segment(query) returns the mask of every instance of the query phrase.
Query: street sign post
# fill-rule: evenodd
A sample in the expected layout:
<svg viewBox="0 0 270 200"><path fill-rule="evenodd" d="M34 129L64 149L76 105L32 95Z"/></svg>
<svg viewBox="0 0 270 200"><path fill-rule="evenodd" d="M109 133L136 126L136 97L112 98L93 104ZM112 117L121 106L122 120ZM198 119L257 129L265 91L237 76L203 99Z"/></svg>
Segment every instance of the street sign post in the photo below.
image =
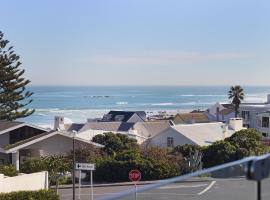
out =
<svg viewBox="0 0 270 200"><path fill-rule="evenodd" d="M136 169L137 170L131 170L129 173L129 179L134 183L135 189L135 200L137 200L137 184L141 179L141 173L140 171Z"/></svg>
<svg viewBox="0 0 270 200"><path fill-rule="evenodd" d="M86 171L90 171L90 179L91 195L91 200L95 199L92 197L94 196L93 191L93 172L95 169L95 164L89 163L76 163L75 167L77 171L78 169L80 174L79 181L79 200L82 198L80 198L81 192L81 172L82 170Z"/></svg>

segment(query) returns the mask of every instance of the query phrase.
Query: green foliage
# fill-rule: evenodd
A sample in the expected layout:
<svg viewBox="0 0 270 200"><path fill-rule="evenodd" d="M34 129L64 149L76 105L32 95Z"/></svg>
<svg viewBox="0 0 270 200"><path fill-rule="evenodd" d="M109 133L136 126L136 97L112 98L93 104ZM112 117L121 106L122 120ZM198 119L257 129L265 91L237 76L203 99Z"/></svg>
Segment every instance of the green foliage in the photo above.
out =
<svg viewBox="0 0 270 200"><path fill-rule="evenodd" d="M184 144L186 145L179 145L175 147L174 146L173 153L180 153L184 156L183 157L187 158L192 154L193 154L197 151L201 152L202 148L200 146L196 145L188 144Z"/></svg>
<svg viewBox="0 0 270 200"><path fill-rule="evenodd" d="M260 133L254 129L243 129L233 134L231 137L227 138L223 141L218 141L207 147L203 150L204 155L203 159L204 167L209 167L222 164L228 162L233 161L244 158L245 157L255 155L260 155L266 152L267 151L263 144L262 143L262 137Z"/></svg>
<svg viewBox="0 0 270 200"><path fill-rule="evenodd" d="M21 170L19 170L23 173L31 173L43 171L48 171L49 173L49 178L50 184L57 184L61 177L61 175L65 174L66 172L70 171L71 167L71 162L67 157L60 155L56 155L58 156L51 156L28 160L24 162L21 166Z"/></svg>
<svg viewBox="0 0 270 200"><path fill-rule="evenodd" d="M185 173L189 173L195 171L196 171L202 168L202 161L203 153L202 155L203 148L197 145L187 144L183 145L179 145L175 147L172 151L172 152L174 155L181 154L179 155L183 156L184 166L183 172Z"/></svg>
<svg viewBox="0 0 270 200"><path fill-rule="evenodd" d="M0 30L0 120L16 120L17 118L21 118L26 117L32 114L34 110L27 109L26 106L32 102L32 99L29 100L33 93L28 91L25 91L25 87L31 82L23 78L24 70L20 69L21 62L19 61L20 57L16 54L15 54L12 45L11 47L7 46L9 41L4 39L4 35Z"/></svg>
<svg viewBox="0 0 270 200"><path fill-rule="evenodd" d="M142 180L156 180L168 178L180 175L181 171L181 161L171 154L165 149L154 147L147 149L143 149L140 151L136 149L134 150L125 150L116 155L114 158L110 157L104 157L104 159L101 159L96 162L97 166L97 170L95 172L95 181L115 182L124 181L129 181L128 176L129 171L135 169L139 169L142 174Z"/></svg>
<svg viewBox="0 0 270 200"><path fill-rule="evenodd" d="M260 133L255 129L244 129L237 132L230 137L225 139L225 140L229 142L236 147L236 151L237 156L236 159L240 159L247 156L255 155L259 155L263 153L264 153L264 147L262 143L262 137Z"/></svg>
<svg viewBox="0 0 270 200"><path fill-rule="evenodd" d="M0 193L0 200L60 200L59 196L53 191L51 190L42 190L38 191L22 191L18 192L4 193Z"/></svg>
<svg viewBox="0 0 270 200"><path fill-rule="evenodd" d="M17 176L17 172L15 167L12 165L0 165L0 174L4 174L6 176L11 176L9 177L16 176Z"/></svg>
<svg viewBox="0 0 270 200"><path fill-rule="evenodd" d="M211 167L217 165L223 164L228 162L233 161L237 158L235 158L236 151L236 147L229 142L227 141L217 141L204 150L204 155L203 159L204 167Z"/></svg>
<svg viewBox="0 0 270 200"><path fill-rule="evenodd" d="M120 133L115 134L111 132L110 132L102 134L98 135L97 135L94 137L93 137L92 141L100 144L104 145L104 146L103 150L109 155L114 156L118 153L124 150L133 149L138 149L139 145L138 147L137 140L128 138L128 136Z"/></svg>

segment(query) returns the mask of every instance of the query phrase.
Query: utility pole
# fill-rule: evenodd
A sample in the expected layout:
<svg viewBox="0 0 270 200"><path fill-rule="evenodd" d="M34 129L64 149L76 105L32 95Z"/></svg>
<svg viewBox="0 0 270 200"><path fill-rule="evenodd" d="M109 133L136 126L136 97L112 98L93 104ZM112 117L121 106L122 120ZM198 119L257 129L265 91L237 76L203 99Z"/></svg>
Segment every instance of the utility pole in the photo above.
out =
<svg viewBox="0 0 270 200"><path fill-rule="evenodd" d="M73 133L73 163L72 161L73 166L72 181L73 179L72 183L73 181L73 200L75 200L75 136L76 132L74 130Z"/></svg>

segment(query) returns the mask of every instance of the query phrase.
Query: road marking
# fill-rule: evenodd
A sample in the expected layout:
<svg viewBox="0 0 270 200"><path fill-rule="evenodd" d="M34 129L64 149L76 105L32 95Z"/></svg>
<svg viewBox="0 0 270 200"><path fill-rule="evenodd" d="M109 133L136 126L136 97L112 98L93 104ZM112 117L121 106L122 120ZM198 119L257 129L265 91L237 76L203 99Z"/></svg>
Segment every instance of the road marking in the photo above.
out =
<svg viewBox="0 0 270 200"><path fill-rule="evenodd" d="M202 191L197 194L198 196L199 194L199 196L203 194L209 190L212 188L210 187L214 187L213 186L216 182L217 181L212 181L209 185L208 187L207 187Z"/></svg>
<svg viewBox="0 0 270 200"><path fill-rule="evenodd" d="M209 184L202 184L198 185L178 185L164 186L156 189L171 189L186 188L195 188L207 186Z"/></svg>

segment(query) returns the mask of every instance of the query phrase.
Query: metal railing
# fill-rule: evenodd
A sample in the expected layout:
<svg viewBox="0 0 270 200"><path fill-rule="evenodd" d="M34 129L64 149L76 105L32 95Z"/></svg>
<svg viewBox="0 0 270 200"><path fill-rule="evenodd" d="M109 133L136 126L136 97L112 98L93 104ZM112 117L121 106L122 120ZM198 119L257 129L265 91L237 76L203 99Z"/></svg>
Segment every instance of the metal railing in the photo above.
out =
<svg viewBox="0 0 270 200"><path fill-rule="evenodd" d="M159 182L141 187L135 190L133 189L120 193L112 195L109 197L100 198L100 200L130 199L137 199L137 193L138 195L138 199L179 199L184 194L179 193L170 196L171 189L166 194L168 198L159 198L160 195L166 193L157 193L157 189L179 188L178 190L176 189L175 191L179 192L180 188L185 188L180 184L195 177L200 177L200 181L202 177L206 177L210 180L212 180L211 184L201 192L197 193L200 195L209 189L210 185L212 187L213 183L220 181L224 181L224 179L234 177L239 181L239 185L246 185L250 186L251 181L255 187L245 188L251 192L254 189L252 193L256 193L252 199L262 200L262 180L268 179L270 168L270 153L262 156L255 156L244 158L244 159L228 163L194 172L194 173L187 174L177 177L159 181ZM148 196L152 194L157 196L155 198L151 198ZM173 184L178 184L171 187L165 187ZM237 195L241 195L240 189L238 190L239 194ZM153 193L147 192L149 191L153 191ZM228 191L228 195L231 193ZM230 199L229 197L224 199Z"/></svg>

